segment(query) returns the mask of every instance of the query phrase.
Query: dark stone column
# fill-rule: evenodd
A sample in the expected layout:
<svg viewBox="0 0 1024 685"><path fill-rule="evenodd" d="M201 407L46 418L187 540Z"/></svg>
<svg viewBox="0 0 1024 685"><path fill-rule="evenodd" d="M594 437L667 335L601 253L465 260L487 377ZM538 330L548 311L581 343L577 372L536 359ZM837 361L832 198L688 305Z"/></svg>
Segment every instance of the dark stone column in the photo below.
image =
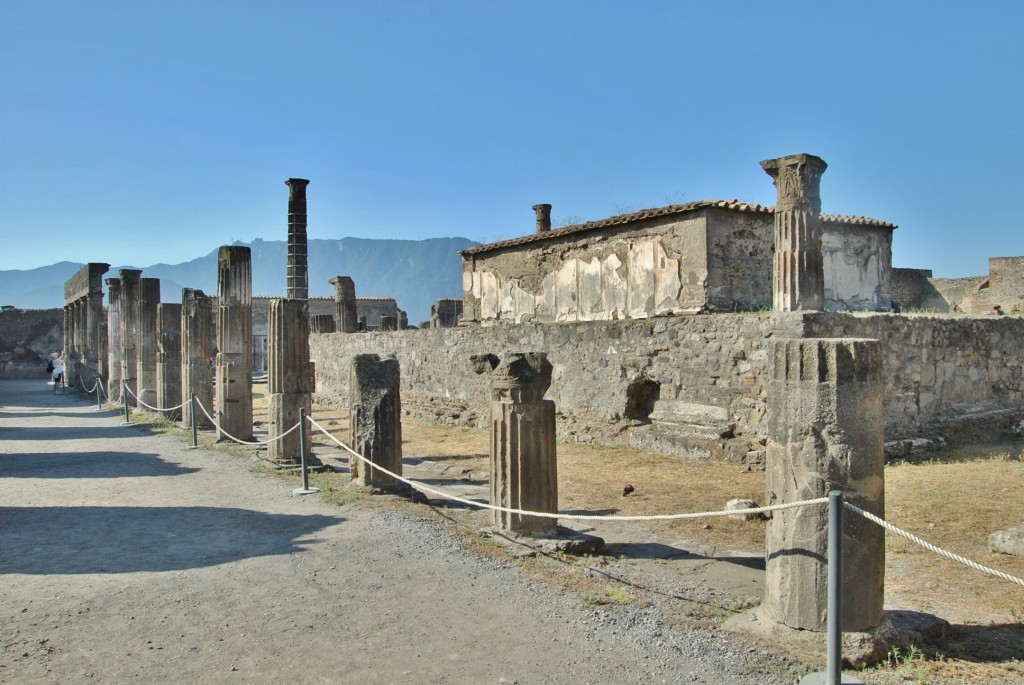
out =
<svg viewBox="0 0 1024 685"><path fill-rule="evenodd" d="M772 178L777 190L777 202L774 213L773 306L774 311L821 310L824 306L824 279L821 240L821 220L820 179L828 165L820 158L806 153L762 161L761 165Z"/></svg>
<svg viewBox="0 0 1024 685"><path fill-rule="evenodd" d="M248 441L252 439L252 337L253 325L252 300L251 249L245 246L222 246L219 252L217 338L216 415L221 429L237 439ZM219 439L228 439L222 435Z"/></svg>
<svg viewBox="0 0 1024 685"><path fill-rule="evenodd" d="M187 425L192 425L191 394L195 394L198 401L211 415L215 411L213 395L213 376L211 368L211 360L213 356L213 313L211 299L200 290L192 289L182 289L182 317L181 322L182 344L182 400L185 404L183 414L183 422ZM197 407L196 426L208 427L212 425L201 407Z"/></svg>
<svg viewBox="0 0 1024 685"><path fill-rule="evenodd" d="M882 348L877 340L851 339L781 339L771 343L773 366L768 395L767 500L768 505L825 497L830 490L843 490L851 504L884 518L884 489ZM827 505L816 505L773 512L766 529L766 579L763 612L775 622L797 629L820 631L826 630L827 586ZM864 631L879 625L882 617L885 556L883 529L853 512L844 512L843 559L843 631Z"/></svg>
<svg viewBox="0 0 1024 685"><path fill-rule="evenodd" d="M297 465L301 463L301 451L303 447L298 429L280 439L276 439L301 421L300 411L304 409L308 415L311 410L311 380L313 376L311 367L308 334L309 325L307 300L291 299L275 299L270 302L268 325L269 362L268 377L269 437L272 441L268 448L268 455L271 460L282 465ZM308 455L310 431L308 424L305 429L306 441L305 447Z"/></svg>
<svg viewBox="0 0 1024 685"><path fill-rule="evenodd" d="M158 309L160 302L160 280L155 278L142 278L139 282L137 342L137 387L136 394L141 403L154 407L158 406L157 377L157 342L159 327Z"/></svg>
<svg viewBox="0 0 1024 685"><path fill-rule="evenodd" d="M304 300L308 299L308 260L306 188L309 182L305 179L291 178L284 183L289 187L288 216L287 286L286 291L286 298Z"/></svg>
<svg viewBox="0 0 1024 685"><path fill-rule="evenodd" d="M397 358L392 355L382 358L375 354L360 354L353 357L351 370L350 393L350 432L353 449L371 462L398 475L402 475L402 449L400 383L400 367ZM354 457L350 457L349 462L353 479L363 485L379 488L402 489L404 485Z"/></svg>
<svg viewBox="0 0 1024 685"><path fill-rule="evenodd" d="M160 303L158 307L159 333L158 338L157 377L157 406L164 410L182 405L182 368L181 339L182 305L175 303ZM181 415L180 409L162 412L162 416L171 420L177 420Z"/></svg>
<svg viewBox="0 0 1024 685"><path fill-rule="evenodd" d="M337 276L328 282L335 286L336 322L336 331L344 333L351 333L359 330L357 316L355 285L353 280L346 276Z"/></svg>
<svg viewBox="0 0 1024 685"><path fill-rule="evenodd" d="M122 306L122 294L121 287L122 283L120 278L106 279L108 299L107 316L107 396L110 402L119 402L122 394L122 358L123 350L122 333L123 329L121 316Z"/></svg>
<svg viewBox="0 0 1024 685"><path fill-rule="evenodd" d="M85 382L90 388L95 380L105 384L105 379L103 375L103 360L106 347L103 334L104 330L102 323L104 319L103 302L103 295L102 291L90 293L85 299L84 306L85 319L84 324L85 355Z"/></svg>
<svg viewBox="0 0 1024 685"><path fill-rule="evenodd" d="M474 370L480 374L490 370L491 394L490 500L492 504L509 508L557 514L557 469L554 401L542 399L551 383L552 366L544 353L511 353L502 361L492 354L473 358ZM501 529L528 535L550 534L557 528L557 519L492 511L492 523Z"/></svg>
<svg viewBox="0 0 1024 685"><path fill-rule="evenodd" d="M122 346L121 363L121 375L122 383L131 391L127 396L128 406L136 406L133 395L137 395L137 383L138 361L137 340L139 324L139 299L141 270L121 269L119 273L121 284L121 342Z"/></svg>

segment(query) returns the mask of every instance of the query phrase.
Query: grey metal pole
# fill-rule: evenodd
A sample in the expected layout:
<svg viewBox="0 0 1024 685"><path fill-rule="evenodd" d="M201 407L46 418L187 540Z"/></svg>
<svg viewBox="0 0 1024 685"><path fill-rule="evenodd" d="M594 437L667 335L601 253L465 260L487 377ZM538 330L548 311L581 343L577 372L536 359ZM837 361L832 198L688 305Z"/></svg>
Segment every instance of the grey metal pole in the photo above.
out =
<svg viewBox="0 0 1024 685"><path fill-rule="evenodd" d="M99 379L97 379L95 387L96 388L97 410L102 412L102 407L101 390L100 386Z"/></svg>
<svg viewBox="0 0 1024 685"><path fill-rule="evenodd" d="M834 490L829 493L828 567L827 612L827 677L829 685L840 685L842 674L842 609L841 605L842 587L842 526L843 492Z"/></svg>
<svg viewBox="0 0 1024 685"><path fill-rule="evenodd" d="M302 479L302 488L305 492L309 490L307 462L306 419L306 412L304 407L300 409L300 417L299 432Z"/></svg>
<svg viewBox="0 0 1024 685"><path fill-rule="evenodd" d="M131 424L130 417L129 406L127 398L127 390L128 386L125 384L122 389L122 399L124 407L124 412L125 424Z"/></svg>
<svg viewBox="0 0 1024 685"><path fill-rule="evenodd" d="M197 425L197 419L196 415L197 409L197 400L196 395L194 392L190 394L190 401L191 411L190 413L193 448L198 448Z"/></svg>

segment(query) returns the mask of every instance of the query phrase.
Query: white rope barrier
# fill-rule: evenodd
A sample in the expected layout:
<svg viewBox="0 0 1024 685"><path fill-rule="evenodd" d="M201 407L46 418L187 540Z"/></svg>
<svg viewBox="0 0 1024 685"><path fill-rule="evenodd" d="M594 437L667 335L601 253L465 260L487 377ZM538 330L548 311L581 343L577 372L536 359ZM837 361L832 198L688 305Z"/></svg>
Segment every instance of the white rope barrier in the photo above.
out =
<svg viewBox="0 0 1024 685"><path fill-rule="evenodd" d="M207 418L219 432L238 444L254 446L265 446L281 440L290 433L298 429L301 423L297 423L287 430L279 435L266 441L244 441L232 435L221 427L215 418L209 412L199 399L196 397L196 403Z"/></svg>
<svg viewBox="0 0 1024 685"><path fill-rule="evenodd" d="M148 404L143 401L131 390L127 384L125 384L124 389L134 398L138 405L154 411L163 412L175 411L184 407L184 402L174 407L164 408L155 407Z"/></svg>
<svg viewBox="0 0 1024 685"><path fill-rule="evenodd" d="M468 499L423 484L403 477L377 465L356 452L332 435L311 417L307 417L311 424L318 429L340 447L373 469L385 474L418 490L473 507L508 513L546 518L555 518L569 520L645 521L690 519L708 517L751 514L762 513L818 504L825 504L829 501L827 497L748 509L638 516L592 515L540 512L504 507Z"/></svg>
<svg viewBox="0 0 1024 685"><path fill-rule="evenodd" d="M966 558L955 554L931 544L916 536L889 523L883 519L848 502L844 502L845 507L857 513L887 530L939 555L967 566L973 569L1024 587L1024 579L984 566Z"/></svg>

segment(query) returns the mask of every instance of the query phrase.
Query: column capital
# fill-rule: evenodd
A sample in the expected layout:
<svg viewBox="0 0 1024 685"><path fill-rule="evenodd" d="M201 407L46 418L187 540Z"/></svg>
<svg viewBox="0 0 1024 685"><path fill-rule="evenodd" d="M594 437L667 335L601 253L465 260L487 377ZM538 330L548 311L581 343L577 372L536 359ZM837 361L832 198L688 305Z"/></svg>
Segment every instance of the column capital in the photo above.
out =
<svg viewBox="0 0 1024 685"><path fill-rule="evenodd" d="M781 209L812 208L815 212L820 213L821 202L820 197L820 180L828 164L818 156L802 153L783 157L761 161L760 165L772 178L777 191L776 212Z"/></svg>

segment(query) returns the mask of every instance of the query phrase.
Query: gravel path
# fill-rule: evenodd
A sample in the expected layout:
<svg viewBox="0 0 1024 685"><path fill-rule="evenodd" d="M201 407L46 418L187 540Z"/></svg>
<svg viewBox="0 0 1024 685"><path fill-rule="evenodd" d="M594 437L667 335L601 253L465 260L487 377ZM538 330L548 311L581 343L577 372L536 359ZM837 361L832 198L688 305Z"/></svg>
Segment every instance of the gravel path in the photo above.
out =
<svg viewBox="0 0 1024 685"><path fill-rule="evenodd" d="M586 607L577 596L527 580L513 567L459 550L440 523L360 505L330 506L316 497L293 497L288 483L252 471L247 461L216 451L191 450L177 438L122 424L119 415L67 394L55 396L43 381L0 381L0 587L2 627L0 683L523 683L793 683L796 675L789 663L723 631L695 632L665 625L663 604ZM627 570L645 577L653 596L679 594L679 582L659 577L656 568Z"/></svg>

